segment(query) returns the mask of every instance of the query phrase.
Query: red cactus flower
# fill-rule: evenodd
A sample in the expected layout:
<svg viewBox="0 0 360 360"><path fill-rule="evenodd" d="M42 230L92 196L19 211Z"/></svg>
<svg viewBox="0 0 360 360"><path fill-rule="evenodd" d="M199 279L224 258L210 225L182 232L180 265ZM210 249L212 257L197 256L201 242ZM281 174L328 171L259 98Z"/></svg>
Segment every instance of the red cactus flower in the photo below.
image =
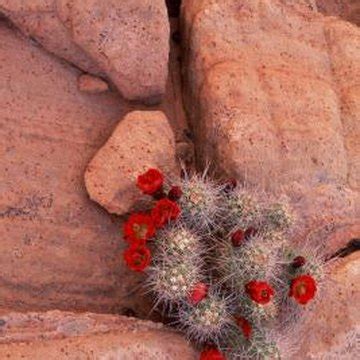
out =
<svg viewBox="0 0 360 360"><path fill-rule="evenodd" d="M140 190L145 194L150 195L152 195L159 191L162 188L164 180L164 176L163 175L159 170L151 168L146 172L145 173L138 176L137 181L137 185Z"/></svg>
<svg viewBox="0 0 360 360"><path fill-rule="evenodd" d="M152 210L151 215L155 224L156 228L161 228L171 220L176 220L180 214L180 209L178 205L174 202L166 198L165 198L158 201L157 202L155 206Z"/></svg>
<svg viewBox="0 0 360 360"><path fill-rule="evenodd" d="M305 265L306 261L306 259L302 256L298 256L294 258L291 265L292 265L292 267L296 269L301 267Z"/></svg>
<svg viewBox="0 0 360 360"><path fill-rule="evenodd" d="M135 244L130 245L130 247L124 251L124 259L127 265L130 269L134 271L141 272L143 271L147 268L150 263L151 259L151 253L149 249L145 246L140 244Z"/></svg>
<svg viewBox="0 0 360 360"><path fill-rule="evenodd" d="M294 298L299 304L304 305L308 303L312 299L313 299L317 290L317 286L315 280L309 275L302 275L293 279L291 283L290 288L289 296Z"/></svg>
<svg viewBox="0 0 360 360"><path fill-rule="evenodd" d="M253 227L250 227L245 230L245 240L249 240L252 237L256 235L258 231L257 230L257 229Z"/></svg>
<svg viewBox="0 0 360 360"><path fill-rule="evenodd" d="M245 238L245 234L243 230L242 231L241 229L236 231L232 234L231 239L233 246L236 247L240 246L243 242Z"/></svg>
<svg viewBox="0 0 360 360"><path fill-rule="evenodd" d="M274 291L272 287L266 282L262 281L257 281L253 280L255 281L251 281L245 285L245 289L247 294L249 295L252 300L262 305L269 303L274 295Z"/></svg>
<svg viewBox="0 0 360 360"><path fill-rule="evenodd" d="M183 193L183 192L179 186L173 186L170 190L168 194L168 198L173 201L176 201L180 199Z"/></svg>
<svg viewBox="0 0 360 360"><path fill-rule="evenodd" d="M248 340L250 339L252 331L252 327L248 320L241 316L239 316L235 318L237 324L241 329L245 338Z"/></svg>
<svg viewBox="0 0 360 360"><path fill-rule="evenodd" d="M209 288L207 284L200 282L198 283L197 283L191 291L188 297L189 302L194 305L196 305L205 298L206 298L208 292L208 288Z"/></svg>
<svg viewBox="0 0 360 360"><path fill-rule="evenodd" d="M142 213L135 213L130 215L130 216L124 224L123 229L125 239L129 242L137 242L144 243L151 237L155 234L155 226L152 218L150 215Z"/></svg>
<svg viewBox="0 0 360 360"><path fill-rule="evenodd" d="M208 348L210 349L203 350L200 356L200 360L226 360L225 356L218 350L215 348Z"/></svg>

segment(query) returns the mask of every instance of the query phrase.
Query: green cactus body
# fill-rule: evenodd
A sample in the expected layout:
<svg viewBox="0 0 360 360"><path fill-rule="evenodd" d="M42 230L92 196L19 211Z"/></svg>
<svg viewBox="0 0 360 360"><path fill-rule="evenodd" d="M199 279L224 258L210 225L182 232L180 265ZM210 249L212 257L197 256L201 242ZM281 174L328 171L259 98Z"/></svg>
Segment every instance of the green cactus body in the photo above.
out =
<svg viewBox="0 0 360 360"><path fill-rule="evenodd" d="M169 263L164 262L153 266L149 271L149 276L148 281L152 290L156 293L160 300L167 302L178 302L185 299L192 288L201 278L199 269L193 264L183 263L185 262Z"/></svg>
<svg viewBox="0 0 360 360"><path fill-rule="evenodd" d="M227 359L279 359L281 354L289 352L285 346L291 333L289 329L293 329L300 324L299 319L304 312L302 307L289 296L289 286L293 278L306 273L314 277L320 286L325 277L324 260L312 247L296 247L292 244L290 235L295 223L295 216L288 205L280 201L271 204L267 196L243 187L229 191L202 176L196 176L184 178L181 184L182 196L177 200L181 210L181 218L176 222L170 222L165 228L158 232L154 240L154 249L152 265L149 269L147 283L156 298L156 302L171 306L170 315L176 318L180 327L197 345L216 344L226 355ZM261 302L249 295L246 285L255 280L262 280L274 291L269 302ZM251 336L245 336L235 319L236 314L241 314L251 327ZM293 266L294 257L303 255L307 262L297 267ZM195 303L188 294L200 297ZM193 288L198 288L199 293L194 295ZM236 232L237 238L232 237Z"/></svg>
<svg viewBox="0 0 360 360"><path fill-rule="evenodd" d="M202 342L210 340L215 341L219 341L226 333L226 329L231 322L231 318L228 312L228 305L226 299L225 299L211 293L207 298L195 306L187 305L183 306L179 314L179 321L190 338Z"/></svg>

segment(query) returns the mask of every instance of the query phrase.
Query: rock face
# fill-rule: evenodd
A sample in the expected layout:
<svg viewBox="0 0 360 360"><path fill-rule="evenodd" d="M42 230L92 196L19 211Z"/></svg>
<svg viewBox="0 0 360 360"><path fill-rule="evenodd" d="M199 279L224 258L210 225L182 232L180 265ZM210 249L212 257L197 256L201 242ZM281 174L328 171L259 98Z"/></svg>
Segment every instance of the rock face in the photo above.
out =
<svg viewBox="0 0 360 360"><path fill-rule="evenodd" d="M360 76L360 28L332 17L326 17L316 12L306 1L254 0L243 2L232 0L206 0L198 1L184 0L182 10L182 22L185 41L185 94L187 109L194 128L198 163L203 166L209 158L219 174L238 178L254 185L259 185L272 193L287 192L299 212L302 222L301 235L330 223L332 235L341 229L343 236L329 246L329 251L333 251L355 236L359 236L360 153L358 143L360 135L360 88L357 80Z"/></svg>
<svg viewBox="0 0 360 360"><path fill-rule="evenodd" d="M306 326L305 337L300 346L299 354L292 358L297 359L356 359L360 350L360 313L359 309L360 297L360 285L358 280L360 276L360 253L356 252L342 260L339 263L331 274L331 281L325 295L322 300L313 311L313 317Z"/></svg>
<svg viewBox="0 0 360 360"><path fill-rule="evenodd" d="M86 169L85 178L86 187L91 198L107 209L111 213L121 215L126 213L135 205L141 196L141 192L136 186L136 177L151 167L161 169L167 176L176 177L175 144L173 132L165 115L159 111L135 111L128 114L119 124L108 141L99 151Z"/></svg>
<svg viewBox="0 0 360 360"><path fill-rule="evenodd" d="M20 38L12 30L0 25L0 170L0 262L1 266L0 285L0 307L24 311L29 310L59 309L101 312L124 312L131 307L139 317L149 315L142 296L135 296L141 277L133 275L124 268L121 255L123 244L120 232L120 221L111 216L88 199L83 177L87 164L111 134L118 121L130 109L113 93L91 95L78 92L77 81L80 72Z"/></svg>
<svg viewBox="0 0 360 360"><path fill-rule="evenodd" d="M193 360L197 359L196 353L180 335L160 324L156 324L148 321L141 321L130 318L107 315L97 315L89 313L78 314L56 311L44 313L10 313L1 317L2 325L0 325L0 359L6 359L53 360L70 359L78 360L87 359L104 359L137 360L149 359L154 360Z"/></svg>
<svg viewBox="0 0 360 360"><path fill-rule="evenodd" d="M87 72L97 75L106 75L117 87L124 97L133 100L144 100L150 102L157 102L165 91L169 46L169 26L166 7L164 0L106 0L102 1L92 0L36 0L32 1L16 0L0 0L0 12L4 13L19 29L29 36L35 39L51 52L61 57Z"/></svg>
<svg viewBox="0 0 360 360"><path fill-rule="evenodd" d="M327 15L338 16L346 20L354 23L360 26L360 2L357 0L316 0L317 9L321 12Z"/></svg>

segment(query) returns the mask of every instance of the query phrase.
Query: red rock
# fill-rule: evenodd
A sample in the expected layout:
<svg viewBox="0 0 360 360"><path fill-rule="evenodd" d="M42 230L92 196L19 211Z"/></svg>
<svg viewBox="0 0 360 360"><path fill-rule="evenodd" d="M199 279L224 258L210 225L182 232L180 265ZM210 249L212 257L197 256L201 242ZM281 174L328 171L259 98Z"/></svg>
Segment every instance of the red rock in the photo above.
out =
<svg viewBox="0 0 360 360"><path fill-rule="evenodd" d="M317 10L327 15L338 16L346 20L354 23L360 26L360 2L357 0L316 0Z"/></svg>
<svg viewBox="0 0 360 360"><path fill-rule="evenodd" d="M3 315L1 319L5 324L0 327L0 359L21 359L53 360L70 359L127 359L135 360L152 359L163 360L167 359L182 360L197 360L196 352L192 349L187 341L173 330L167 328L160 324L120 316L102 315L88 313L78 314L56 311L42 313L11 313Z"/></svg>
<svg viewBox="0 0 360 360"><path fill-rule="evenodd" d="M341 229L344 238L337 237L337 243L328 241L328 252L335 251L349 241L360 219L360 153L358 140L360 136L359 115L360 92L357 83L360 73L360 29L351 24L332 17L326 17L318 13L305 1L254 0L245 2L212 0L193 1L184 0L182 11L182 20L185 43L185 95L186 103L195 134L196 153L200 166L205 166L208 159L212 159L221 177L230 176L262 188L276 195L284 191L290 198L299 215L300 223L298 236L301 240L307 233L331 224L332 229L324 238L328 239Z"/></svg>
<svg viewBox="0 0 360 360"><path fill-rule="evenodd" d="M0 24L0 232L1 239L0 250L1 275L0 280L0 312L14 310L18 311L57 309L76 311L111 312L133 314L140 317L148 317L151 306L139 286L142 277L126 269L122 254L125 244L121 236L121 220L110 215L89 199L84 182L84 172L89 162L109 138L120 118L133 109L135 105L125 103L114 91L100 94L88 94L78 91L77 80L82 73L51 55L25 38L21 38L6 27L5 22ZM172 75L169 79L166 96L162 107L179 139L186 125L181 104L179 70L175 51L170 66ZM31 2L36 11L36 2ZM19 1L13 3L29 5Z"/></svg>
<svg viewBox="0 0 360 360"><path fill-rule="evenodd" d="M100 78L87 74L83 74L78 77L78 88L80 91L94 94L99 93L105 92L110 89L109 88L108 84L103 80Z"/></svg>
<svg viewBox="0 0 360 360"><path fill-rule="evenodd" d="M166 84L169 48L169 24L164 0L124 0L120 2L116 0L35 0L28 2L20 0L0 0L0 10L26 34L35 39L51 52L69 61L85 71L97 75L106 75L117 87L124 97L134 100L144 100L150 102L157 102L164 93Z"/></svg>
<svg viewBox="0 0 360 360"><path fill-rule="evenodd" d="M150 168L158 169L167 176L176 177L177 169L175 158L175 142L172 130L165 115L159 111L135 111L128 114L120 122L107 142L97 153L88 166L85 173L85 184L91 199L97 202L111 213L121 215L128 212L141 201L144 197L136 185L136 178Z"/></svg>
<svg viewBox="0 0 360 360"><path fill-rule="evenodd" d="M122 250L125 245L120 234L121 222L111 216L89 200L84 183L83 177L87 164L110 135L118 120L128 109L115 93L92 95L78 92L77 81L80 72L20 38L12 31L0 25L0 220L0 262L1 266L0 287L0 307L23 311L30 310L59 309L101 312L123 312L131 307L138 316L147 316L151 303L147 306L143 296L136 291L141 278L128 271L122 260Z"/></svg>

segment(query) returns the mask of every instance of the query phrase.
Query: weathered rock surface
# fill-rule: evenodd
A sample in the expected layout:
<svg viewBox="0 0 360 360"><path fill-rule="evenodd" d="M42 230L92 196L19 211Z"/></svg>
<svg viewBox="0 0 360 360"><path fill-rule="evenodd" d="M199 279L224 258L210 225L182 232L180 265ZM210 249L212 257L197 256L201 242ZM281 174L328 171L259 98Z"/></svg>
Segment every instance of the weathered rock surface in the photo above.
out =
<svg viewBox="0 0 360 360"><path fill-rule="evenodd" d="M51 52L67 60L85 71L98 75L105 75L112 80L124 97L134 100L144 100L155 103L165 93L169 47L169 26L166 7L164 0L107 0L100 1L94 0L36 0L32 1L16 0L0 0L0 10L17 26L27 35L35 39Z"/></svg>
<svg viewBox="0 0 360 360"><path fill-rule="evenodd" d="M360 298L360 253L357 252L341 260L334 270L331 275L331 282L325 294L312 313L312 318L306 327L305 337L300 345L298 354L293 359L356 359L360 351L360 312L359 308Z"/></svg>
<svg viewBox="0 0 360 360"><path fill-rule="evenodd" d="M106 91L110 89L108 85L105 81L98 77L87 74L83 74L78 77L78 89L83 92L95 94L97 93L101 93Z"/></svg>
<svg viewBox="0 0 360 360"><path fill-rule="evenodd" d="M130 318L107 315L97 315L89 313L78 314L56 311L42 313L10 313L1 317L0 334L0 359L35 359L39 360L64 359L104 359L137 360L149 359L158 360L193 360L197 359L196 353L180 335L164 326L147 321L142 321Z"/></svg>
<svg viewBox="0 0 360 360"><path fill-rule="evenodd" d="M333 17L326 17L316 11L304 1L254 0L243 2L232 0L206 0L198 1L184 0L182 10L183 33L185 40L185 94L187 109L194 128L196 147L199 164L203 165L210 159L221 176L234 176L251 184L258 185L273 193L284 192L288 194L299 211L301 223L299 236L330 223L329 232L338 240L329 242L329 251L335 250L353 237L359 236L360 212L359 204L360 174L359 121L360 105L360 29L356 26ZM334 236L340 230L343 236Z"/></svg>
<svg viewBox="0 0 360 360"><path fill-rule="evenodd" d="M0 262L1 266L0 283L0 307L24 311L49 309L84 310L98 312L123 312L130 307L140 316L147 316L148 310L142 296L136 296L140 277L127 271L122 261L121 252L124 244L120 232L120 221L112 217L89 199L85 188L83 176L88 163L111 134L119 119L130 109L113 93L91 95L78 92L77 81L80 72L17 36L9 29L0 24L0 239Z"/></svg>
<svg viewBox="0 0 360 360"><path fill-rule="evenodd" d="M360 2L357 0L316 0L317 10L327 15L338 16L346 20L354 23L360 26Z"/></svg>
<svg viewBox="0 0 360 360"><path fill-rule="evenodd" d="M177 168L175 158L175 142L173 133L165 114L159 111L135 111L128 114L121 121L106 144L101 148L87 167L85 175L85 184L91 199L97 202L110 212L120 215L127 213L141 198L141 192L136 186L136 177L151 167L161 169L169 177L176 176Z"/></svg>

